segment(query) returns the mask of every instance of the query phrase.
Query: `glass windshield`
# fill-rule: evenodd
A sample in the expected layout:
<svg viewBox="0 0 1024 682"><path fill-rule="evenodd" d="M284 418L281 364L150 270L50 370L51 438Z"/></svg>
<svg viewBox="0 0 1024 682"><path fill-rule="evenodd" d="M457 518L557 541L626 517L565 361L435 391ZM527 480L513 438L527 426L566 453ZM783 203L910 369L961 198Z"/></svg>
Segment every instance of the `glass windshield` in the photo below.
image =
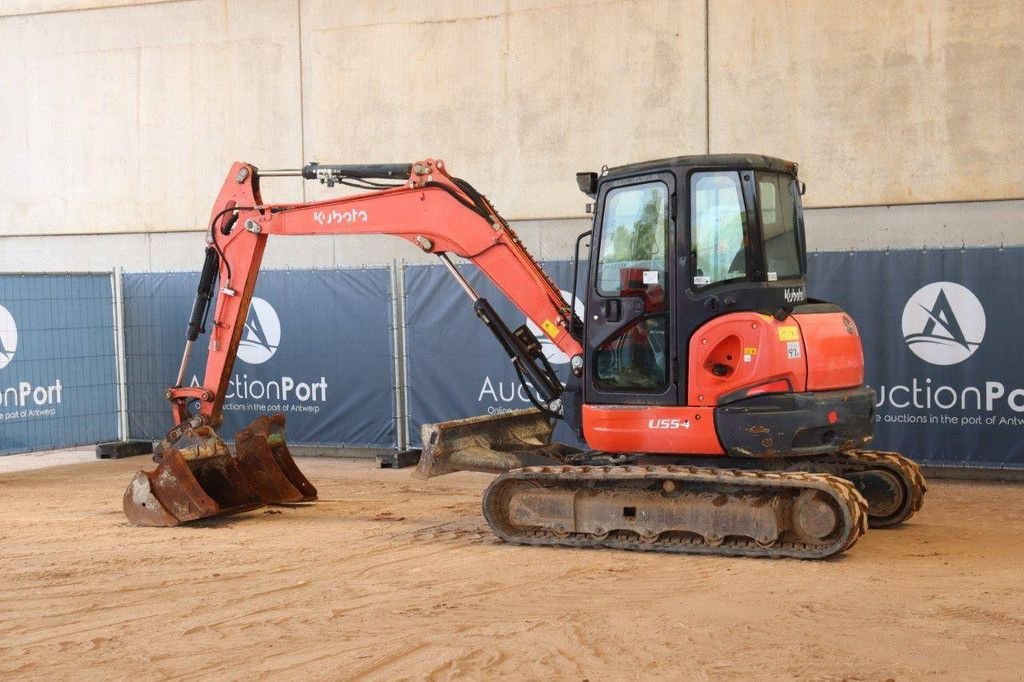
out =
<svg viewBox="0 0 1024 682"><path fill-rule="evenodd" d="M615 297L638 294L655 288L661 291L666 284L667 265L668 205L668 189L661 181L614 189L609 192L606 199L602 224L600 254L598 265L597 290L601 295Z"/></svg>
<svg viewBox="0 0 1024 682"><path fill-rule="evenodd" d="M746 276L746 242L747 224L739 173L734 171L693 173L691 180L691 253L694 270L692 285L699 287Z"/></svg>
<svg viewBox="0 0 1024 682"><path fill-rule="evenodd" d="M610 189L605 200L601 229L596 288L601 296L612 298L628 297L638 299L642 305L642 316L610 337L594 353L596 387L609 391L660 391L668 386L668 319L666 309L668 295L669 189L663 182L649 182Z"/></svg>
<svg viewBox="0 0 1024 682"><path fill-rule="evenodd" d="M757 192L765 250L766 268L768 281L801 276L801 267L797 237L796 179L791 176L773 173L757 172L756 176Z"/></svg>

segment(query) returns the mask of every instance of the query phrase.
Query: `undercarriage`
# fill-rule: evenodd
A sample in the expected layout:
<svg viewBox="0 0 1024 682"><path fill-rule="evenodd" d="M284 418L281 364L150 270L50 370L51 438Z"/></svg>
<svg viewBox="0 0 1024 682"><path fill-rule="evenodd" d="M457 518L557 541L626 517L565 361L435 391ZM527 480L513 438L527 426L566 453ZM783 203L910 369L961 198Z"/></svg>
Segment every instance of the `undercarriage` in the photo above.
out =
<svg viewBox="0 0 1024 682"><path fill-rule="evenodd" d="M675 466L563 466L516 469L497 477L484 494L483 512L494 533L502 539L519 544L611 548L696 554L817 559L839 554L852 546L867 529L867 505L851 483L830 475L781 472L756 472Z"/></svg>
<svg viewBox="0 0 1024 682"><path fill-rule="evenodd" d="M547 419L532 409L495 417L477 417L423 427L424 450L416 475L425 478L461 470L501 473L484 494L483 512L496 535L513 543L607 547L689 553L802 558L823 558L847 550L868 527L886 527L901 524L921 508L926 485L917 464L895 453L854 450L812 456L759 458L673 456L585 451L551 442L552 429Z"/></svg>

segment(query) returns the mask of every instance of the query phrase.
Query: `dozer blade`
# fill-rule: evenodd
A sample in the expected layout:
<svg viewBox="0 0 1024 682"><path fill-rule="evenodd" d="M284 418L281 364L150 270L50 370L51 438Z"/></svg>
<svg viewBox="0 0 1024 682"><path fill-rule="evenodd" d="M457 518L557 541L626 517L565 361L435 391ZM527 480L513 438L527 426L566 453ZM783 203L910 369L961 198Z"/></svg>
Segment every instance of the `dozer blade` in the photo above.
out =
<svg viewBox="0 0 1024 682"><path fill-rule="evenodd" d="M317 500L317 490L300 471L289 451L284 437L285 415L278 414L271 416L260 416L248 427L238 432L236 436L236 454L239 468L247 481L257 492L264 503L273 504L290 504Z"/></svg>
<svg viewBox="0 0 1024 682"><path fill-rule="evenodd" d="M186 428L175 442L163 450L159 466L152 472L139 471L127 488L123 500L124 513L132 524L147 526L173 526L205 518L234 514L257 508L263 505L261 498L248 483L225 445L209 426L201 426L194 429Z"/></svg>
<svg viewBox="0 0 1024 682"><path fill-rule="evenodd" d="M565 454L577 452L576 448L551 442L553 427L551 419L538 410L532 408L493 415L488 415L424 425L421 430L423 448L419 464L413 474L415 478L423 479L460 471L473 471L499 473L522 467L561 464Z"/></svg>

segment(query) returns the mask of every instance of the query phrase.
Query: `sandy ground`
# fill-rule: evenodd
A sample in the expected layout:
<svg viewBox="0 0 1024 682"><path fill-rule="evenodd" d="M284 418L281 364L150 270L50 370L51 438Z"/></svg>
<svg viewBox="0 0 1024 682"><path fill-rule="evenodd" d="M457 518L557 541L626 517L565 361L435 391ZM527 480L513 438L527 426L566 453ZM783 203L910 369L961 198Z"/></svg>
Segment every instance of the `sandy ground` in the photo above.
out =
<svg viewBox="0 0 1024 682"><path fill-rule="evenodd" d="M489 476L463 473L420 483L405 470L376 470L369 461L304 459L299 462L321 491L321 501L303 508L263 510L191 527L158 529L129 527L119 509L122 492L134 470L151 466L147 457L82 463L0 475L0 678L271 678L362 679L496 677L608 680L657 678L724 679L772 678L885 679L949 678L1019 679L1024 667L1024 486L935 482L921 514L897 531L871 531L845 557L823 562L713 558L511 546L492 538L479 512L479 495Z"/></svg>

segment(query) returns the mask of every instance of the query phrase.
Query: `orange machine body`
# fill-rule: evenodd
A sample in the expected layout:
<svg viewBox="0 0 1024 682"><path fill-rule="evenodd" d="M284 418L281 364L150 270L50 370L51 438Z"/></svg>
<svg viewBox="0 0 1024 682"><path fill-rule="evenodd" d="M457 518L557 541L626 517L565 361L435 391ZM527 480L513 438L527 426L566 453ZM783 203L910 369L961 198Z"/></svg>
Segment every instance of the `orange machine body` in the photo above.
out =
<svg viewBox="0 0 1024 682"><path fill-rule="evenodd" d="M739 312L722 315L703 325L690 339L687 378L687 406L613 405L583 405L582 410L583 435L589 447L612 452L641 452L659 454L716 456L728 454L716 428L715 407L770 393L830 392L859 387L863 384L864 367L861 341L856 326L844 312L793 314L781 320L754 312ZM824 412L827 421L831 412Z"/></svg>

